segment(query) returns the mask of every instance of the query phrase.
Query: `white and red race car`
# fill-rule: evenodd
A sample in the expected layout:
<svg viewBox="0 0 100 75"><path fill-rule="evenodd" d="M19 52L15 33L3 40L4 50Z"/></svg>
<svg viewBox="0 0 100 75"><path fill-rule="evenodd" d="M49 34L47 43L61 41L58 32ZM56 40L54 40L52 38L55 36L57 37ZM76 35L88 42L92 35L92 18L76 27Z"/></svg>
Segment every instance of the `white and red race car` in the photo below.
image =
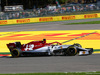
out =
<svg viewBox="0 0 100 75"><path fill-rule="evenodd" d="M48 56L54 55L58 55L71 56L75 56L76 54L83 55L89 55L93 53L93 48L82 48L82 46L81 45L76 43L77 44L69 45L61 45L63 44L58 42L46 43L46 39L41 40L43 41L33 41L26 44L21 44L20 42L16 42L7 44L7 46L9 49L11 53L12 57L28 56L35 56L50 55Z"/></svg>

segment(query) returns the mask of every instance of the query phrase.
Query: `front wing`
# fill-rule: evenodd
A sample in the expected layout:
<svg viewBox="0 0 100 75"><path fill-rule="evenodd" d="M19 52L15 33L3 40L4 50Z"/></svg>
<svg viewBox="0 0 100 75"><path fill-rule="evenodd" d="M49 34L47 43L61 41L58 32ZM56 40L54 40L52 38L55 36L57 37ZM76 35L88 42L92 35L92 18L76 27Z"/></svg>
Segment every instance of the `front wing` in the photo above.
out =
<svg viewBox="0 0 100 75"><path fill-rule="evenodd" d="M79 56L86 55L91 55L93 52L93 48L84 48L86 49L82 48L80 48L79 46L78 51Z"/></svg>

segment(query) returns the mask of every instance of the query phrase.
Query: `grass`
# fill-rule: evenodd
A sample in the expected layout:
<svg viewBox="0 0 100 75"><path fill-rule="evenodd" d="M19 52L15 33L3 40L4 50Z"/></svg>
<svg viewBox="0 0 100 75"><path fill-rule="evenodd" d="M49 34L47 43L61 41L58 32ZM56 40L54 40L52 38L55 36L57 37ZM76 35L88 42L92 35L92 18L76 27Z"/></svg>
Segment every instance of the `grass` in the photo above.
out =
<svg viewBox="0 0 100 75"><path fill-rule="evenodd" d="M70 72L68 73L24 73L12 74L0 74L1 75L100 75L100 72L79 72L73 73L75 72L71 73Z"/></svg>
<svg viewBox="0 0 100 75"><path fill-rule="evenodd" d="M100 24L100 21L91 21L87 22L83 22L73 23L69 23L63 25L69 25L80 24Z"/></svg>

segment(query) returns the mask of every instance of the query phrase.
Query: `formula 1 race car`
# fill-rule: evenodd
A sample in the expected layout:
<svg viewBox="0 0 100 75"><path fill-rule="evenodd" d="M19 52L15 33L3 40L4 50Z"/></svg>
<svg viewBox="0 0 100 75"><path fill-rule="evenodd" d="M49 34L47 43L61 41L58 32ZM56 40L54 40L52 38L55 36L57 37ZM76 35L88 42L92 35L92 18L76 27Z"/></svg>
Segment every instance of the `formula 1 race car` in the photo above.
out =
<svg viewBox="0 0 100 75"><path fill-rule="evenodd" d="M43 41L33 41L26 44L22 44L22 46L20 42L16 42L7 44L7 46L9 49L11 53L12 57L28 56L38 56L47 55L51 56L54 55L52 56L57 55L72 56L73 56L77 55L75 54L84 55L89 55L93 53L93 48L82 48L82 46L81 45L76 43L77 44L69 45L61 45L63 44L58 42L46 43L46 39L41 40Z"/></svg>

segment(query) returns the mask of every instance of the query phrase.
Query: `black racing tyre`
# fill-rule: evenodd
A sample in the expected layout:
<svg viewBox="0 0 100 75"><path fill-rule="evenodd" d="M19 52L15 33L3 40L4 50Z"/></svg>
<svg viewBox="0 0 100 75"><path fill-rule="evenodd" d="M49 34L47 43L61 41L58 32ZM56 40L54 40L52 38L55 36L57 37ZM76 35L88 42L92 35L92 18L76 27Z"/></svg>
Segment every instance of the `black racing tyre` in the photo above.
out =
<svg viewBox="0 0 100 75"><path fill-rule="evenodd" d="M83 48L82 47L80 44L76 43L72 45L74 45L75 46Z"/></svg>
<svg viewBox="0 0 100 75"><path fill-rule="evenodd" d="M11 52L12 57L16 58L14 57L19 57L21 54L21 50L18 48L16 48L12 50L11 51Z"/></svg>
<svg viewBox="0 0 100 75"><path fill-rule="evenodd" d="M73 46L69 46L67 49L67 55L70 56L75 56L77 53L77 49Z"/></svg>

